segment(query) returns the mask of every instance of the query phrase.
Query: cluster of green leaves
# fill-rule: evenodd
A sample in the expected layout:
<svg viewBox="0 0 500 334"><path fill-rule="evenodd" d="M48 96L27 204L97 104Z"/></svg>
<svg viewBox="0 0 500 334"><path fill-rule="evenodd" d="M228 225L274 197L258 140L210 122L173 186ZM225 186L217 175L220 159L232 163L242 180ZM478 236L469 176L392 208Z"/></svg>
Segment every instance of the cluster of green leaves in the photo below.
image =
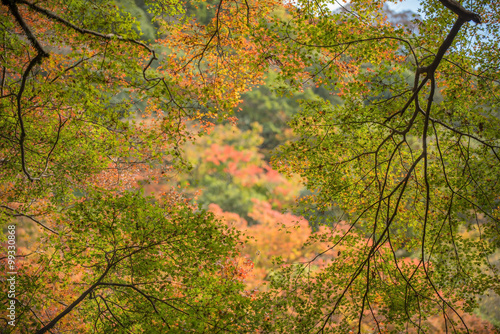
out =
<svg viewBox="0 0 500 334"><path fill-rule="evenodd" d="M137 28L140 36L142 40L150 41L154 41L156 38L156 29L152 22L153 17L148 10L148 6L144 0L122 0L115 3L122 8L125 12L130 14L137 21L139 25Z"/></svg>
<svg viewBox="0 0 500 334"><path fill-rule="evenodd" d="M36 315L29 310L46 309L50 314L62 309L71 316L57 324L59 328L75 328L77 319L82 319L79 331L103 333L135 331L148 333L169 331L180 332L188 328L199 332L235 328L241 325L246 303L251 301L243 295L243 283L235 275L235 268L224 268L229 265L225 260L235 256L239 241L238 232L217 220L203 211L195 211L185 204L172 204L166 201L162 204L153 198L144 197L141 193L126 193L120 196L95 192L77 204L58 218L58 222L63 228L58 235L52 235L43 241L51 251L43 253L19 270L18 299L24 300L31 296L37 296L28 304L18 309L18 328L22 331L31 331L30 323L37 322ZM57 322L50 318L44 328L48 330Z"/></svg>
<svg viewBox="0 0 500 334"><path fill-rule="evenodd" d="M270 71L263 86L256 87L242 96L243 101L238 107L239 109L236 114L238 118L238 128L245 130L249 129L256 122L263 126L262 135L264 140L260 147L265 152L270 151L266 154L266 158L269 158L271 150L278 146L288 139L286 131L289 127L288 124L292 117L297 114L300 108L299 100L314 102L315 101L326 100L333 104L338 104L342 101L333 93L328 91L322 87L308 87L302 92L296 92L292 88L289 92L283 85L278 82L276 72ZM279 87L281 94L276 91Z"/></svg>

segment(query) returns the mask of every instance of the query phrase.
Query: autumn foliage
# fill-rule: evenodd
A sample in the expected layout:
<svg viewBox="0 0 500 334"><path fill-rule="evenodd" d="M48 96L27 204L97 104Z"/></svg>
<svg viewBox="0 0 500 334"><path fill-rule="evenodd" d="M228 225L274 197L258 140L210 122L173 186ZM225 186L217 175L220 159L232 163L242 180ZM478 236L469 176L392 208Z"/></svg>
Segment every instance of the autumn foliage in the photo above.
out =
<svg viewBox="0 0 500 334"><path fill-rule="evenodd" d="M337 1L222 0L218 1L136 0L116 1L2 0L0 11L0 223L17 228L15 265L8 256L10 227L1 230L0 259L14 274L1 270L2 283L15 274L16 296L1 297L2 312L15 303L15 320L11 325L3 313L0 319L5 333L181 333L185 332L290 333L357 333L492 332L500 323L492 305L500 293L499 268L500 185L499 102L498 4L493 1L422 1L419 16L399 21L382 1L353 1L338 8Z"/></svg>

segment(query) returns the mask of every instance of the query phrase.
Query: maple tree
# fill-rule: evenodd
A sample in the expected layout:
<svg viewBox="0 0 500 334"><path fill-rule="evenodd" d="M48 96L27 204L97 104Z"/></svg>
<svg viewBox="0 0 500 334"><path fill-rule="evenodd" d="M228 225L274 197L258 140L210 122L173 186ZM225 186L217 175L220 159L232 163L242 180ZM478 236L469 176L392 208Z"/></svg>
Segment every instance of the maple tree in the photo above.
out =
<svg viewBox="0 0 500 334"><path fill-rule="evenodd" d="M468 332L477 297L491 291L498 293L499 190L498 33L500 18L497 1L422 1L422 17L411 27L394 24L384 16L384 1L355 0L341 10L331 11L335 1L297 1L292 4L273 0L184 2L167 0L140 1L140 10L129 1L2 0L0 15L1 34L0 129L0 218L3 226L15 222L40 229L32 233L33 242L19 247L16 327L7 327L7 331L46 333L53 329L77 332L316 332L430 332L437 316L446 332ZM227 120L245 92L259 84L271 72L275 92L283 98L300 98L300 109L290 123L295 133L276 154L270 167L255 148L262 143L255 130L231 134L227 127L214 127L215 122ZM219 193L206 193L203 202L210 210L226 220L224 224L163 183L162 178L191 170L195 177L183 181L219 190L228 184L239 203L224 202ZM246 290L244 283L254 266L250 259L241 257L245 251L267 253L255 263L265 268L270 285L259 293ZM277 170L288 176L300 175L309 192L298 200L295 213L281 212L299 188L295 182L286 180ZM146 197L137 188L159 181L163 192ZM241 248L244 237L230 226L236 225L261 242ZM202 136L198 153L186 144ZM332 98L317 98L311 90L332 93ZM291 233L280 235L275 226L280 224ZM286 254L271 264L267 256ZM207 136L213 129L222 138ZM220 185L227 175L235 180ZM2 306L11 302L3 295Z"/></svg>
<svg viewBox="0 0 500 334"><path fill-rule="evenodd" d="M290 122L299 139L282 148L275 158L274 167L285 173L300 173L312 194L300 202L299 211L310 218L340 206L350 227L341 234L321 233L311 238L331 244L324 252L335 252L341 248L343 253L319 274L297 276L297 268L283 269L286 279L274 282L277 291L288 291L275 315L277 328L283 332L376 332L431 331L430 318L435 315L442 317L444 330L448 332L470 332L464 315L474 311L480 295L499 292L499 263L491 261L498 248L500 178L498 92L498 27L500 20L497 2L439 0L439 4L422 1L422 18L417 19L415 30L392 24L384 18L383 1L351 1L349 7L336 12L328 10L329 1L300 1L285 24L272 27L275 36L273 47L282 49L282 81L289 83L309 81L336 91L343 100L342 105L332 105L327 101L303 101L301 112ZM299 66L287 67L285 61L294 62ZM327 222L335 232L334 221Z"/></svg>
<svg viewBox="0 0 500 334"><path fill-rule="evenodd" d="M131 3L108 1L30 1L4 0L0 12L1 37L0 126L0 215L3 226L17 222L23 227L31 223L40 229L32 233L30 245L19 245L17 257L17 293L15 301L2 294L2 308L16 301L15 326L7 325L7 318L1 318L8 332L18 331L44 333L55 329L94 332L153 331L195 329L201 332L247 326L242 316L246 303L252 300L244 289L241 270L249 264L235 262L241 244L237 232L213 219L212 215L187 203L183 196L170 189L149 199L137 191L142 185L157 181L168 173L188 167L181 151L182 144L204 134L215 120L226 118L239 101L240 94L259 81L267 69L248 34L252 24L281 3L271 1L250 7L247 1L224 2L212 7L214 14L209 24L202 26L186 15L184 3L177 1L154 1L142 3L152 22L140 21L126 10ZM157 28L155 37L150 31L144 36L141 28Z"/></svg>

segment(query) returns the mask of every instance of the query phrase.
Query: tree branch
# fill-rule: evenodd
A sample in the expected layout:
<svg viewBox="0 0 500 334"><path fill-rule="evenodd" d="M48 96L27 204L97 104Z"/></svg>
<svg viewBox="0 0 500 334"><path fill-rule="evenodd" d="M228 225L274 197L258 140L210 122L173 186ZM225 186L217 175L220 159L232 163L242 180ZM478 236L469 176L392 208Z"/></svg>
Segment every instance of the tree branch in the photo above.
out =
<svg viewBox="0 0 500 334"><path fill-rule="evenodd" d="M11 13L14 17L20 26L33 46L37 51L37 53L42 55L42 58L50 56L43 48L40 44L27 25L24 21L19 11L15 1L11 0L2 0L2 3L8 7Z"/></svg>
<svg viewBox="0 0 500 334"><path fill-rule="evenodd" d="M20 14L17 6L15 2L11 0L2 0L2 3L8 7L12 15L21 27L30 42L37 51L37 55L29 62L27 67L23 74L19 90L16 95L17 109L17 117L18 117L21 130L19 141L21 156L21 163L23 171L30 181L34 181L36 179L31 176L26 167L24 142L26 137L26 132L25 130L22 112L22 95L25 89L28 76L35 65L41 63L42 59L48 57L49 55L43 48L38 41L29 28Z"/></svg>
<svg viewBox="0 0 500 334"><path fill-rule="evenodd" d="M134 44L138 45L153 53L152 49L144 43L132 38L125 38L119 35L111 34L105 34L95 31L79 27L72 23L62 18L54 13L35 4L24 0L19 0L16 2L26 5L33 10L39 13L78 32L84 34L92 35L104 39L111 40L116 39L122 41L130 42Z"/></svg>
<svg viewBox="0 0 500 334"><path fill-rule="evenodd" d="M456 14L461 18L467 22L472 21L478 24L482 23L481 22L481 18L479 14L473 12L466 9L459 3L454 0L439 0L443 5L452 11Z"/></svg>
<svg viewBox="0 0 500 334"><path fill-rule="evenodd" d="M15 217L25 217L31 220L45 229L55 234L59 234L56 231L45 225L37 219L36 220L33 216L21 213L20 213L14 209L4 205L0 205L0 208L3 208L11 211L15 213L11 214L10 215L10 216Z"/></svg>
<svg viewBox="0 0 500 334"><path fill-rule="evenodd" d="M97 281L86 290L74 301L64 310L60 313L46 325L42 328L35 333L37 334L41 334L45 333L55 326L56 323L69 313L93 291L105 277L108 273L110 269L115 265L111 263L106 269L103 274L99 277Z"/></svg>
<svg viewBox="0 0 500 334"><path fill-rule="evenodd" d="M439 0L442 4L451 10L458 15L458 17L449 33L439 48L437 53L433 61L429 66L419 69L417 74L424 73L430 75L435 72L443 57L452 44L463 24L470 21L473 21L479 24L481 21L479 14L474 13L465 9L459 4L453 0Z"/></svg>

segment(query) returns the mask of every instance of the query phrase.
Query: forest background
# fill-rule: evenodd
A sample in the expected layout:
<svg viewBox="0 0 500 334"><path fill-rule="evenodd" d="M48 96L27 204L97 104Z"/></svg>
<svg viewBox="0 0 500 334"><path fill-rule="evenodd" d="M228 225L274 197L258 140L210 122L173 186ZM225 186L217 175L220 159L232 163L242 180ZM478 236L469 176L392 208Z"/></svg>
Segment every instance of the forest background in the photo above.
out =
<svg viewBox="0 0 500 334"><path fill-rule="evenodd" d="M418 225L393 230L402 237L393 253L396 267L383 267L385 252L372 262L378 269L360 276L369 283L337 293L340 298L322 296L359 277L355 262L338 278L327 278L332 262L373 256L371 252L354 253L377 240L366 225L350 225L369 199L358 199L359 207L349 205L350 199L320 193L329 180L313 171L325 174L329 159L308 154L319 150L317 141L307 142L337 121L327 113L346 106L364 116L379 101L392 101L399 97L386 86L401 87L416 78L405 66L396 67L397 49L392 64L378 63L377 57L363 61L358 69L347 61L328 72L321 68L332 63L313 51L294 50L284 42L289 27L279 25L300 16L298 27L320 27L325 4L303 18L299 9L280 3L257 2L271 18L259 27L276 31L281 45L269 46L265 36L243 19L233 28L244 37L220 37L224 15L237 14L221 11L222 2L165 3L173 20L169 30L155 20L155 8L142 0L113 2L118 18L113 29L132 36L140 32L140 38L117 38L149 52L150 42L164 54L157 56L169 65L187 64L171 82L148 77L148 67L161 74L161 68L144 59L132 67L135 56L104 43L86 47L105 50L85 57L77 39L58 41L57 32L42 42L61 46L60 52L51 48L51 63L35 74L46 79L32 83L34 95L50 94L50 85L81 64L64 63L63 55L73 52L81 54L81 63L108 51L116 55L117 64L104 69L95 63L81 71L92 82L90 90L83 80L73 88L82 91L80 107L73 92L62 92L59 101L32 98L23 103L32 116L29 131L39 131L30 153L46 151L29 162L38 167L27 168L19 117L2 117L2 218L7 224L16 221L19 252L18 326L6 332L45 332L55 328L77 332L167 332L232 330L239 332L301 332L306 328L320 331L397 332L409 327L427 332L491 332L500 322L497 270L500 260L495 227L498 223L497 162L492 162L489 179L493 204L482 212L469 213L471 209L456 209L460 218L449 225L458 246L434 231L443 244L435 261L435 298L425 294L427 272L417 278L421 262L432 263L411 239L422 240ZM425 33L422 17L410 12L397 13L377 2L355 2L337 13L357 13L356 20L380 20L380 26L405 29L417 35ZM22 64L3 56L2 87L24 85L32 68L39 64L32 55ZM497 105L484 100L491 118L469 120L482 135L494 154L498 151L495 131L498 118ZM452 279L440 273L449 271L450 252L456 252L456 261L470 261L479 274L465 285L459 269ZM250 33L267 49L260 53L245 45L243 54L220 66L221 76L202 77L218 71L223 52L237 52ZM345 79L339 70L364 78L372 92L362 87L357 101L347 100L355 83ZM2 108L20 107L22 91L2 89ZM3 3L4 40L11 37L13 9L16 1ZM435 98L443 114L450 116L460 107L447 105L446 91L438 91ZM149 250L182 233L189 241L175 241L135 261L135 252ZM358 152L370 145L343 134L341 140ZM221 39L213 50L195 48L211 36ZM390 286L391 270L411 279ZM411 136L407 140L409 151L418 152L424 146ZM411 220L412 200L406 199L406 209L399 209L404 220ZM78 114L78 108L100 110L88 119ZM492 235L478 240L481 228L472 227L474 219ZM467 285L466 295L448 296L443 292L458 289ZM236 13L254 10L244 2L236 4ZM344 150L336 138L325 152ZM36 108L56 109L58 117L50 117ZM461 252L484 247L470 259ZM358 130L377 137L379 131L370 127ZM25 20L42 32L44 22ZM36 4L20 1L38 15ZM494 79L488 89L496 92L499 83ZM457 128L466 123L462 119L450 122ZM24 40L39 52L29 35ZM155 84L141 88L140 79ZM68 105L76 115L63 114ZM370 299L368 290L381 289ZM369 192L372 182L359 186ZM17 66L18 76L6 73ZM342 189L345 185L330 185L331 190ZM76 126L78 122L91 124L89 128ZM65 174L65 182L51 180ZM86 147L77 144L87 135ZM430 18L433 7L423 7ZM452 214L434 217L446 221ZM167 216L172 223L158 224ZM416 272L417 285L409 284ZM355 159L362 166L363 153ZM287 295L285 306L277 301ZM162 42L161 35L174 36ZM313 76L300 73L303 67ZM415 268L412 275L401 272ZM4 41L4 55L10 52ZM39 130L35 122L47 125ZM77 15L73 19L89 23ZM20 141L22 148L11 148Z"/></svg>

